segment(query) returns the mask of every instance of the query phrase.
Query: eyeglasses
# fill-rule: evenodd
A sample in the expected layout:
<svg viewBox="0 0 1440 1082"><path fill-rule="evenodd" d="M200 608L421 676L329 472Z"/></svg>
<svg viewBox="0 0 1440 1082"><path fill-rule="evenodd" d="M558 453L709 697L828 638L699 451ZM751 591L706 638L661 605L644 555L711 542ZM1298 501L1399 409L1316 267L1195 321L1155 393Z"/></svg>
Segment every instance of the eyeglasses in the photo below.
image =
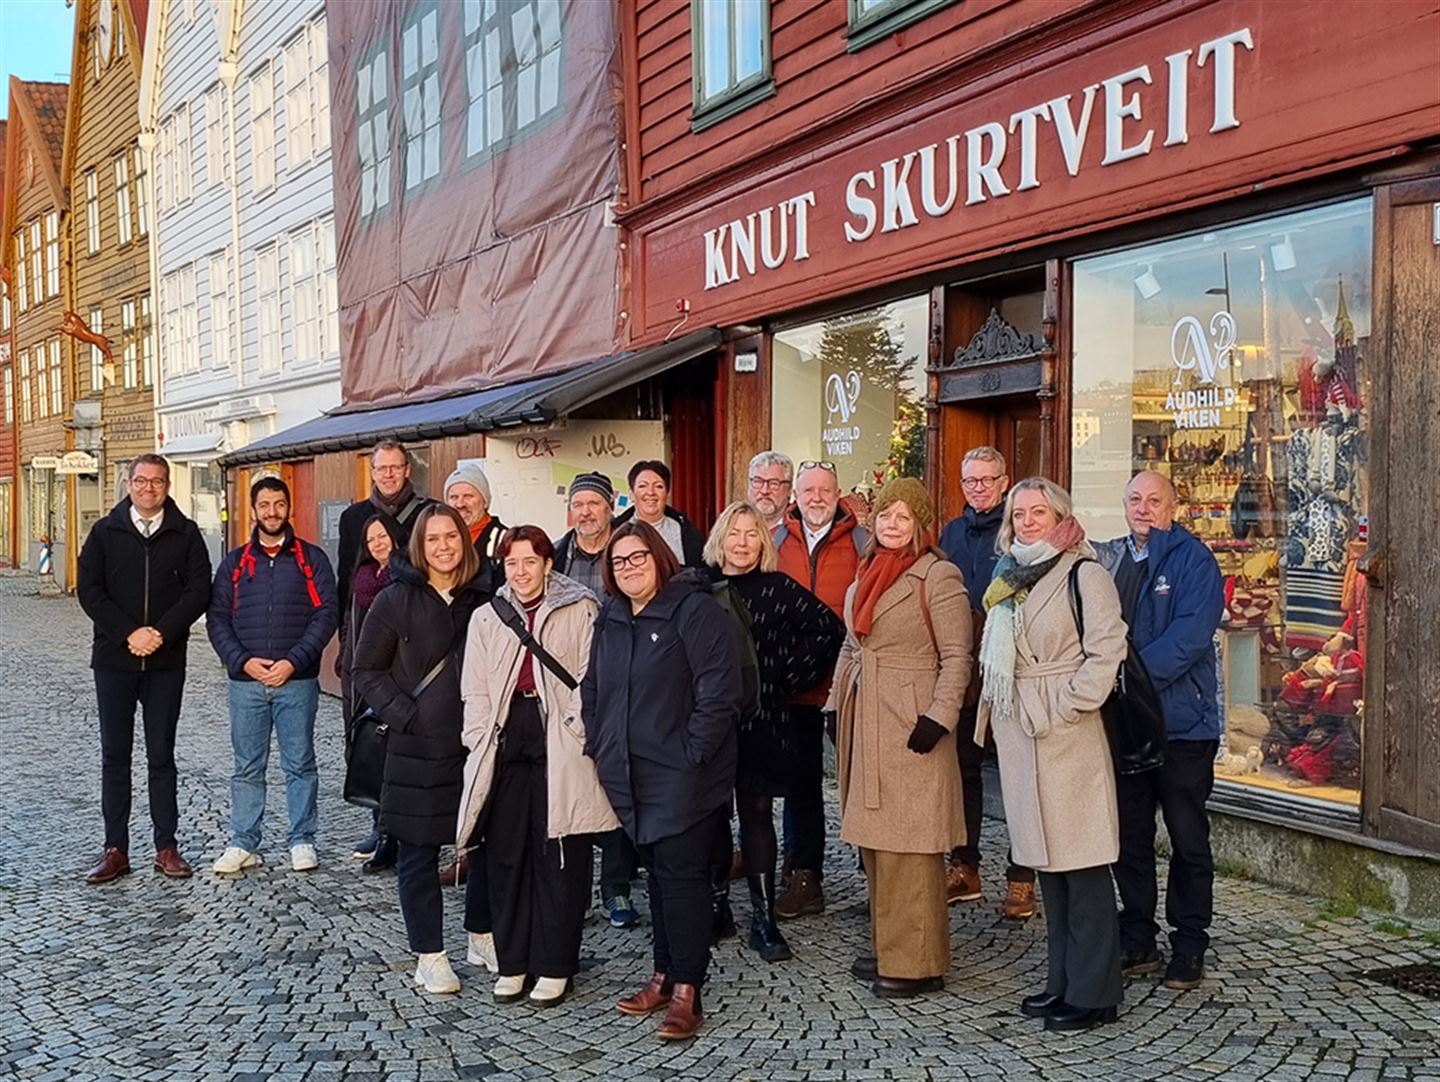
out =
<svg viewBox="0 0 1440 1082"><path fill-rule="evenodd" d="M168 478L144 478L137 477L130 478L128 483L132 487L162 489L168 487L169 482Z"/></svg>
<svg viewBox="0 0 1440 1082"><path fill-rule="evenodd" d="M778 489L790 486L793 483L787 479L768 479L752 476L749 480L750 487L762 490Z"/></svg>
<svg viewBox="0 0 1440 1082"><path fill-rule="evenodd" d="M402 474L407 468L406 466L391 466L372 466L372 473L382 475Z"/></svg>
<svg viewBox="0 0 1440 1082"><path fill-rule="evenodd" d="M611 556L610 565L613 571L619 571L627 567L642 568L651 555L650 549L642 549L625 556Z"/></svg>
<svg viewBox="0 0 1440 1082"><path fill-rule="evenodd" d="M837 467L832 461L823 461L807 460L799 463L799 469L801 471L812 468L819 468L827 471L833 474L837 474Z"/></svg>
<svg viewBox="0 0 1440 1082"><path fill-rule="evenodd" d="M963 479L961 483L963 488L975 490L978 489L989 489L997 486L1004 475L996 475L989 477L981 477L967 478Z"/></svg>

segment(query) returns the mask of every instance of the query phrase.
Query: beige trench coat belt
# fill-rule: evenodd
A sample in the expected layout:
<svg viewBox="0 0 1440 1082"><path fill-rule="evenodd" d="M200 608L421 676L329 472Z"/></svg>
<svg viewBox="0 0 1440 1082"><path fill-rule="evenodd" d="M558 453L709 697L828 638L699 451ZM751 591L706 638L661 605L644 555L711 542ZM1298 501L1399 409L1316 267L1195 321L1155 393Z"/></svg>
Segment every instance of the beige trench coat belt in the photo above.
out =
<svg viewBox="0 0 1440 1082"><path fill-rule="evenodd" d="M1056 661L1024 664L1017 656L1015 679L1036 679L1054 676L1064 676L1078 672L1082 665L1082 661Z"/></svg>

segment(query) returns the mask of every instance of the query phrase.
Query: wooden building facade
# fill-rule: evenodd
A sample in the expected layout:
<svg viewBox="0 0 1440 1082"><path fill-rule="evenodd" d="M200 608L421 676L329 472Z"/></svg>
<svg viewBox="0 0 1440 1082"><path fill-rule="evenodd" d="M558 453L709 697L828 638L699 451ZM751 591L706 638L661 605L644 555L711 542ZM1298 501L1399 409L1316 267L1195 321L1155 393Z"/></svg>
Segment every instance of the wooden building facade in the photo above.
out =
<svg viewBox="0 0 1440 1082"><path fill-rule="evenodd" d="M1440 853L1440 612L1422 590L1428 553L1404 508L1440 506L1440 479L1406 465L1440 459L1434 332L1440 281L1440 55L1440 13L1424 3L1348 4L1197 0L870 0L741 0L725 7L644 0L622 7L627 199L615 215L626 234L634 346L670 336L676 321L719 330L717 413L724 417L724 491L743 493L748 458L766 447L831 464L858 499L898 472L923 475L947 518L961 511L960 456L981 443L1003 450L1013 479L1043 473L1068 486L1092 538L1124 533L1120 492L1135 470L1163 471L1180 492L1180 522L1209 545L1226 576L1228 608L1217 646L1227 723L1216 800L1240 814Z"/></svg>
<svg viewBox="0 0 1440 1082"><path fill-rule="evenodd" d="M16 517L18 428L13 336L14 324L11 294L11 271L6 259L7 247L2 239L6 231L0 229L0 395L4 395L0 407L0 568L15 567L18 546ZM3 222L6 184L5 165L8 121L0 120L0 222Z"/></svg>

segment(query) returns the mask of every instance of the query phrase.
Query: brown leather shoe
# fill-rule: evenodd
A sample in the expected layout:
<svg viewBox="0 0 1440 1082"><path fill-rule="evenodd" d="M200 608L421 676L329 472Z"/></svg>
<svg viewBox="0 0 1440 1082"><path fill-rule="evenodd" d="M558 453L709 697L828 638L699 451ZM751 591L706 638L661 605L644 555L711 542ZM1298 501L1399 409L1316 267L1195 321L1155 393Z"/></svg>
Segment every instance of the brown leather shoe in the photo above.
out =
<svg viewBox="0 0 1440 1082"><path fill-rule="evenodd" d="M617 1003L617 1009L624 1013L634 1016L648 1015L670 1003L672 996L672 989L664 973L656 972L644 989L637 993L622 999Z"/></svg>
<svg viewBox="0 0 1440 1082"><path fill-rule="evenodd" d="M946 890L947 905L977 900L983 895L978 869L970 865L958 862L950 864L947 869Z"/></svg>
<svg viewBox="0 0 1440 1082"><path fill-rule="evenodd" d="M88 871L85 876L86 882L93 885L105 883L130 873L131 869L127 854L115 847L107 847L101 857Z"/></svg>
<svg viewBox="0 0 1440 1082"><path fill-rule="evenodd" d="M664 1041L687 1040L695 1036L703 1020L699 992L695 985L677 983L673 988L669 1008L661 1025L657 1031L657 1036Z"/></svg>
<svg viewBox="0 0 1440 1082"><path fill-rule="evenodd" d="M1002 917L1011 920L1028 920L1035 916L1036 910L1036 901L1035 886L1033 882L1010 881L1007 888L1007 894L1002 904Z"/></svg>
<svg viewBox="0 0 1440 1082"><path fill-rule="evenodd" d="M176 847L170 847L157 851L153 867L167 877L180 879L192 877L193 872L191 866L181 855Z"/></svg>
<svg viewBox="0 0 1440 1082"><path fill-rule="evenodd" d="M819 878L814 871L796 869L792 873L789 883L776 902L775 909L776 916L783 920L791 920L805 915L818 914L824 911L825 904L823 891Z"/></svg>

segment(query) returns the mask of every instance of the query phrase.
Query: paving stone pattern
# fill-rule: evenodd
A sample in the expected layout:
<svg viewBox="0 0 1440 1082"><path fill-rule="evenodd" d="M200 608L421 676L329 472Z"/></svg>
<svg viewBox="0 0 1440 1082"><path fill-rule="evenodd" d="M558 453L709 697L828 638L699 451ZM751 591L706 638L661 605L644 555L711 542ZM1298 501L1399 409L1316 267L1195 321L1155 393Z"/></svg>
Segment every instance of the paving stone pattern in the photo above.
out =
<svg viewBox="0 0 1440 1082"><path fill-rule="evenodd" d="M365 831L366 814L341 802L340 711L326 699L317 727L322 779L318 871L292 873L283 846L283 785L273 756L263 870L233 881L217 881L208 867L224 846L230 764L224 677L202 633L195 639L179 744L182 846L198 870L191 881L169 882L152 872L142 755L138 741L131 877L93 888L79 878L100 844L98 735L88 656L89 627L73 599L35 597L33 579L0 578L0 738L4 767L0 810L0 1077L18 1079L292 1080L593 1079L1041 1079L1052 1082L1134 1079L1440 1079L1440 1004L1355 978L1359 970L1417 962L1440 953L1419 938L1397 939L1358 919L1316 922L1319 901L1232 879L1220 882L1211 979L1193 993L1170 993L1150 981L1130 985L1120 1024L1079 1036L1052 1035L1016 1013L1017 1000L1043 984L1043 921L1015 927L998 919L998 860L987 864L986 900L952 910L953 964L944 993L910 1003L881 1002L847 972L866 945L865 893L851 853L833 841L828 856L828 911L786 926L797 960L767 967L734 939L717 950L701 1038L678 1048L655 1040L656 1019L629 1019L613 1010L616 1000L650 975L647 930L616 931L594 915L587 927L577 993L555 1011L492 1002L488 978L465 963L458 891L448 891L451 954L464 986L459 996L428 997L414 988L392 876L363 877L348 848ZM1003 825L988 823L987 852L1005 852ZM743 922L747 905L737 884L736 909Z"/></svg>

